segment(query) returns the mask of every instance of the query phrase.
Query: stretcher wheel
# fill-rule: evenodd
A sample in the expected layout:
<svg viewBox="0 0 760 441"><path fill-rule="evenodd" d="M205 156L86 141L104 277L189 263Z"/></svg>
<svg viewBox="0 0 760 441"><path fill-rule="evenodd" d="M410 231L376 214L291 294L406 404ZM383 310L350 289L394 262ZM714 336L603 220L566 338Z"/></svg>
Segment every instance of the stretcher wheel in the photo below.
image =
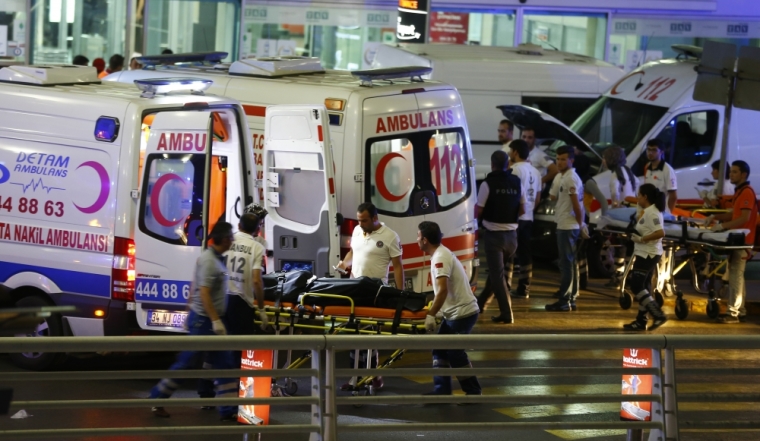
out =
<svg viewBox="0 0 760 441"><path fill-rule="evenodd" d="M681 296L679 292L679 296L676 301L675 308L675 313L678 319L683 320L687 318L689 313L688 305L686 301Z"/></svg>
<svg viewBox="0 0 760 441"><path fill-rule="evenodd" d="M707 304L706 311L708 317L712 319L715 319L719 314L719 306L717 301L713 299L709 299Z"/></svg>
<svg viewBox="0 0 760 441"><path fill-rule="evenodd" d="M286 383L284 390L287 395L289 396L293 396L297 393L298 389L298 385L296 381L290 380L289 379Z"/></svg>
<svg viewBox="0 0 760 441"><path fill-rule="evenodd" d="M658 305L661 307L664 305L664 298L661 292L659 291L655 291L654 294L654 298Z"/></svg>
<svg viewBox="0 0 760 441"><path fill-rule="evenodd" d="M631 294L626 292L627 293L625 293L619 297L619 303L621 308L625 310L630 309L630 306L631 308L633 302L633 298Z"/></svg>

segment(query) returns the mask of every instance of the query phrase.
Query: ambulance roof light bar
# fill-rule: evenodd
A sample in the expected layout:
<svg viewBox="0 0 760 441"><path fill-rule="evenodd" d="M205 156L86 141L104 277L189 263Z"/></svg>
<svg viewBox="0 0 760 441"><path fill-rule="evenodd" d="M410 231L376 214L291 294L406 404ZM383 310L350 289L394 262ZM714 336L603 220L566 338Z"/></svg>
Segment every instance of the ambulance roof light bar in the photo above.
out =
<svg viewBox="0 0 760 441"><path fill-rule="evenodd" d="M134 80L135 85L142 91L141 97L152 98L159 94L166 94L179 91L188 92L192 94L201 95L213 84L212 80L192 78L160 78L156 79L142 79Z"/></svg>
<svg viewBox="0 0 760 441"><path fill-rule="evenodd" d="M693 58L700 59L702 58L703 48L697 46L681 44L674 44L670 46L674 51L678 53L677 58Z"/></svg>
<svg viewBox="0 0 760 441"><path fill-rule="evenodd" d="M325 71L318 57L286 56L280 57L269 57L249 58L236 61L229 66L228 73L232 75L260 77L272 78L306 74L324 73Z"/></svg>
<svg viewBox="0 0 760 441"><path fill-rule="evenodd" d="M176 54L154 55L137 57L136 60L146 68L151 68L159 65L188 64L217 64L229 56L228 52L219 52L186 53Z"/></svg>
<svg viewBox="0 0 760 441"><path fill-rule="evenodd" d="M363 86L373 87L373 81L389 80L392 84L392 80L403 79L408 79L413 82L423 82L423 76L432 74L433 68L430 67L420 66L405 66L399 67L351 71L351 74L361 80Z"/></svg>
<svg viewBox="0 0 760 441"><path fill-rule="evenodd" d="M97 76L97 70L93 67L85 67L69 65L15 65L0 68L0 82L16 83L23 84L41 86L74 85L101 83Z"/></svg>

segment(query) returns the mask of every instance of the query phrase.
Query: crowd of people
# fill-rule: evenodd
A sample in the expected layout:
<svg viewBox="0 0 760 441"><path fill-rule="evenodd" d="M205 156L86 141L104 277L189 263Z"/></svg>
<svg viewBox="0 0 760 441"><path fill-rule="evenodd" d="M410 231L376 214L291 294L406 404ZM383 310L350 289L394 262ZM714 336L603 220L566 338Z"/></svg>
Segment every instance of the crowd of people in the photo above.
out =
<svg viewBox="0 0 760 441"><path fill-rule="evenodd" d="M125 57L120 54L114 54L109 58L108 63L102 58L95 58L90 65L90 59L83 55L77 55L73 57L72 64L78 66L91 66L96 68L99 80L110 74L124 70L125 66ZM135 53L131 58L128 66L129 70L137 70L142 69L142 65L138 60L140 54ZM163 55L170 55L174 53L171 49L165 49L160 53Z"/></svg>

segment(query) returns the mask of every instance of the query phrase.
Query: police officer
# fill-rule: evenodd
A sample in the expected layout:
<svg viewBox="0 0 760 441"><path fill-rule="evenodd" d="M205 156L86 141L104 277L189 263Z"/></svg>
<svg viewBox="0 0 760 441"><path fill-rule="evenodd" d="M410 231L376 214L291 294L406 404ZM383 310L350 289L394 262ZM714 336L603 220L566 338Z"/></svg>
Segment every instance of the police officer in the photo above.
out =
<svg viewBox="0 0 760 441"><path fill-rule="evenodd" d="M223 254L231 248L233 241L232 225L226 222L216 222L209 235L212 243L201 255L196 262L193 285L188 301L190 308L187 323L190 335L227 335L227 329L223 321L228 280ZM149 398L170 398L184 380L167 378L162 380L151 389ZM202 351L185 351L180 353L175 363L171 366L169 370L182 370L191 369L200 363L198 358L206 354ZM217 397L229 398L238 396L238 381L233 378L215 380ZM232 364L229 351L208 352L209 361L214 369L229 369ZM237 406L219 406L220 416L223 421L237 421ZM152 407L153 414L158 417L169 418L169 414L162 406Z"/></svg>
<svg viewBox="0 0 760 441"><path fill-rule="evenodd" d="M449 249L441 244L442 234L439 225L433 222L425 221L418 225L417 242L422 252L431 256L431 270L435 299L427 314L425 323L426 331L430 333L435 332L436 322L435 317L439 312L444 316L437 335L469 335L479 316L477 302L470 288L467 275L461 262ZM472 367L465 350L461 349L433 350L433 368L463 368ZM456 376L463 391L468 395L481 395L481 387L476 376ZM434 376L434 390L427 395L452 395L451 376Z"/></svg>
<svg viewBox="0 0 760 441"><path fill-rule="evenodd" d="M504 277L504 257L511 259L517 247L517 236L518 218L523 212L523 195L519 178L507 169L509 161L506 153L499 149L491 155L491 171L481 185L478 194L478 200L476 206L476 216L482 224L483 238L488 266L490 283L499 305L500 315L491 318L493 322L509 324L513 323L513 317L508 287ZM482 307L487 301L491 293L486 293L480 296L477 303Z"/></svg>

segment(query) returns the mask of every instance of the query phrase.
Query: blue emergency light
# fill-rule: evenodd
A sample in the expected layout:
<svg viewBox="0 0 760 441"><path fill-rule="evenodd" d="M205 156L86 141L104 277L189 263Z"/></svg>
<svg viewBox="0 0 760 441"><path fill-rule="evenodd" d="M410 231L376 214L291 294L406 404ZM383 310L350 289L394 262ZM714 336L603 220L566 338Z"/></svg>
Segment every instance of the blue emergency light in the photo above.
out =
<svg viewBox="0 0 760 441"><path fill-rule="evenodd" d="M157 94L166 94L172 92L182 91L201 94L213 84L213 80L193 78L185 78L168 78L146 79L140 79L134 80L135 85L143 92L142 96L147 97L151 97Z"/></svg>
<svg viewBox="0 0 760 441"><path fill-rule="evenodd" d="M97 119L95 126L94 135L96 140L106 142L114 142L118 136L120 125L119 120L116 118L103 116Z"/></svg>
<svg viewBox="0 0 760 441"><path fill-rule="evenodd" d="M422 82L422 76L431 74L434 69L430 67L418 66L405 66L401 67L397 67L363 70L352 71L351 74L359 79L364 83L371 85L372 81L402 79L409 79L412 81Z"/></svg>
<svg viewBox="0 0 760 441"><path fill-rule="evenodd" d="M168 65L179 63L197 63L201 64L205 63L214 64L220 63L224 59L228 57L228 52L204 52L202 53L187 53L145 56L137 57L136 60L145 67L165 64Z"/></svg>

